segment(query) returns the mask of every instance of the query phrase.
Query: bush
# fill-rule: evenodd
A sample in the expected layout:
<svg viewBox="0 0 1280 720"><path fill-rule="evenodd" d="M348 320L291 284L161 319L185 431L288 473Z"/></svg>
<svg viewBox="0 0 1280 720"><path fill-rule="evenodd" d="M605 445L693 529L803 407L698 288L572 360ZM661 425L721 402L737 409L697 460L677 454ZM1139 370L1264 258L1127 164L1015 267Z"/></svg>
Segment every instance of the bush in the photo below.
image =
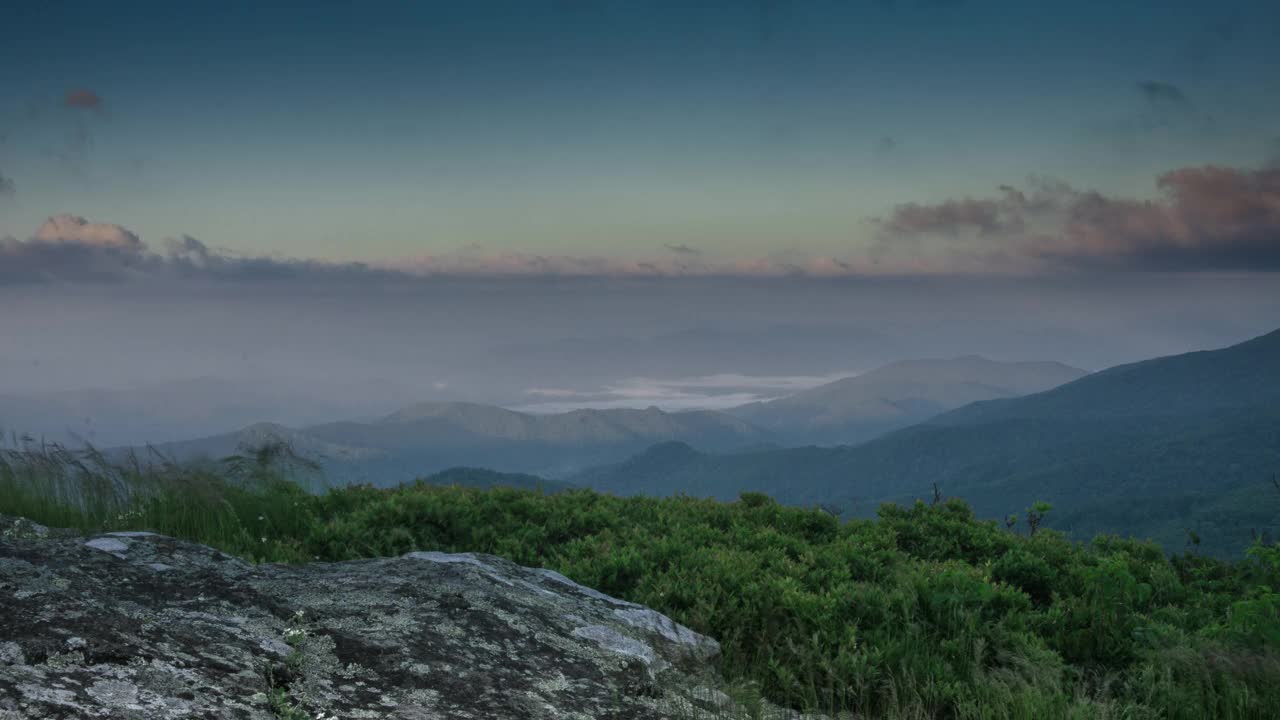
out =
<svg viewBox="0 0 1280 720"><path fill-rule="evenodd" d="M724 673L773 701L796 708L877 717L944 718L1280 718L1280 546L1257 545L1246 560L1227 562L1187 555L1169 559L1151 544L1105 536L1083 546L1043 527L1030 537L978 519L962 501L882 507L878 520L841 523L826 511L781 506L763 494L746 493L734 504L691 498L612 497L583 490L550 495L502 488L480 490L418 482L387 491L352 486L313 495L285 477L273 456L195 467L97 462L60 466L66 458L9 453L0 465L0 511L55 525L86 529L146 529L209 544L256 561L341 560L427 550L490 552L523 564L550 567L588 586L655 608L722 642Z"/></svg>

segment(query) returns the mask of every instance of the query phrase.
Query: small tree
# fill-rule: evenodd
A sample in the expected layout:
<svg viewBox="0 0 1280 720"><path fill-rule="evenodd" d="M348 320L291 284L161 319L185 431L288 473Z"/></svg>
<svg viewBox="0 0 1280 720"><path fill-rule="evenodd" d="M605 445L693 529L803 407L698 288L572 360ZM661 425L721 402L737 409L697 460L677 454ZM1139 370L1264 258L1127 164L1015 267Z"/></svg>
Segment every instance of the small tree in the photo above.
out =
<svg viewBox="0 0 1280 720"><path fill-rule="evenodd" d="M1198 554L1198 551L1201 544L1201 538L1195 531L1186 527L1185 532L1187 536L1187 550L1193 554Z"/></svg>
<svg viewBox="0 0 1280 720"><path fill-rule="evenodd" d="M1005 525L1008 530L1012 530L1019 520L1018 514L1009 514L1005 519Z"/></svg>
<svg viewBox="0 0 1280 720"><path fill-rule="evenodd" d="M1053 508L1049 503L1042 501L1036 501L1027 511L1026 518L1029 529L1029 535L1034 536L1047 513Z"/></svg>

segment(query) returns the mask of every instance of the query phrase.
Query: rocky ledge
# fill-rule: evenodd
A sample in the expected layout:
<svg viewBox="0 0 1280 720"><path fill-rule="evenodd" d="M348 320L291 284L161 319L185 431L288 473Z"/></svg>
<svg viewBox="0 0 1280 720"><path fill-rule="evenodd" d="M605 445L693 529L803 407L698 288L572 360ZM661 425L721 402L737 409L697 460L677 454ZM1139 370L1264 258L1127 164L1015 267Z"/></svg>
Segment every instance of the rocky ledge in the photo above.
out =
<svg viewBox="0 0 1280 720"><path fill-rule="evenodd" d="M147 533L113 533L90 537L48 530L28 521L0 517L0 720L39 718L223 718L308 720L476 718L618 719L723 717L731 707L714 670L718 644L650 609L596 592L549 570L524 568L494 556L416 552L397 558L299 565L251 565L207 547Z"/></svg>

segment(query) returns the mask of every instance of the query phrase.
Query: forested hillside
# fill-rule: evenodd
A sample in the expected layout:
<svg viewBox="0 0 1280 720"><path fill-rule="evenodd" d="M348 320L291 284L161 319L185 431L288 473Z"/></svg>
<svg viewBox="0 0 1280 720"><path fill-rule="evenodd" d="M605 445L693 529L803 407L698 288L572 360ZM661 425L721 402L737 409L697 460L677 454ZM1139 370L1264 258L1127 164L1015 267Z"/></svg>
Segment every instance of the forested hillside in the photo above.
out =
<svg viewBox="0 0 1280 720"><path fill-rule="evenodd" d="M932 497L935 483L943 495L964 498L980 517L1002 518L1040 499L1055 505L1050 523L1082 539L1102 531L1155 539L1168 549L1180 548L1195 534L1209 552L1231 556L1243 551L1255 534L1280 533L1280 499L1271 483L1280 466L1280 330L1226 349L1153 359L1097 373L1046 392L1020 398L977 403L856 447L792 449L729 455L690 453L662 465L661 472L637 472L654 460L647 456L580 474L574 481L602 490L624 494L684 493L730 499L743 490L764 492L791 504L828 504L864 517L884 502Z"/></svg>

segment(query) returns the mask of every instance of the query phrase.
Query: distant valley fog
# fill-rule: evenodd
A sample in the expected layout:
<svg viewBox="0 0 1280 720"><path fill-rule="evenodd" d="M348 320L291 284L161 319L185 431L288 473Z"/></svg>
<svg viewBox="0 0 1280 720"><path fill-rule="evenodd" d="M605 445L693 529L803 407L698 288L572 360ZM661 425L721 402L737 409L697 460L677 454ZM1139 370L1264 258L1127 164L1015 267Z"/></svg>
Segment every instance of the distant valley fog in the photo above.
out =
<svg viewBox="0 0 1280 720"><path fill-rule="evenodd" d="M80 439L102 445L169 441L230 431L260 420L292 425L383 416L415 401L468 401L546 414L575 408L648 407L670 410L715 409L775 398L899 360L977 355L999 360L1051 360L1090 370L1157 355L1220 347L1264 331L1280 314L1280 296L1273 275L1125 275L1056 279L979 278L753 279L505 279L500 282L474 278L407 278L374 286L353 282L320 287L307 280L63 285L0 287L6 310L0 319L0 427L64 441Z"/></svg>

